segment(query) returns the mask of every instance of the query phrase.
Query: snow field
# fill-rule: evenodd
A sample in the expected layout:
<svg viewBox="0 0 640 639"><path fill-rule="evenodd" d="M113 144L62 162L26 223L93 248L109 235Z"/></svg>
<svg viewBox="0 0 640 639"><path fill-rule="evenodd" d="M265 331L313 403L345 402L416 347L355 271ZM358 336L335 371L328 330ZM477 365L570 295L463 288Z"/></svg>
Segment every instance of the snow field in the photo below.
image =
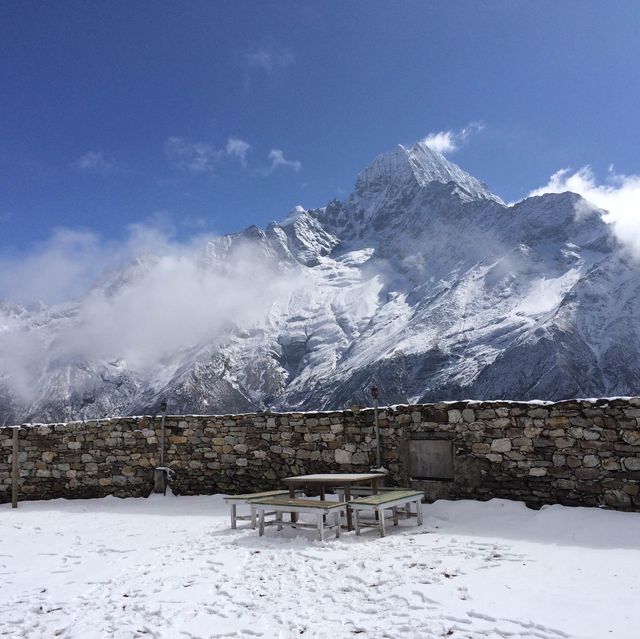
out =
<svg viewBox="0 0 640 639"><path fill-rule="evenodd" d="M249 637L282 638L380 638L527 639L606 638L631 639L638 636L637 576L640 572L640 514L555 506L533 512L520 503L496 500L484 503L465 501L424 504L425 524L417 528L414 519L390 527L388 537L380 539L374 529L366 529L360 538L351 533L321 543L314 540L310 531L268 528L263 538L250 528L229 529L228 511L221 496L177 497L152 496L148 499L106 499L20 503L18 510L0 505L0 637L99 639Z"/></svg>

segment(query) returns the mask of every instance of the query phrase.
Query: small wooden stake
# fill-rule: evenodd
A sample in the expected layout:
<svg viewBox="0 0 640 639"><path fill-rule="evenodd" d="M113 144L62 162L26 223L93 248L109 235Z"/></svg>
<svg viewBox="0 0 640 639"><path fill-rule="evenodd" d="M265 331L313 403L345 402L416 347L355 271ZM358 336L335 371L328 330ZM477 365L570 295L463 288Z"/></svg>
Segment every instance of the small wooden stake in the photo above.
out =
<svg viewBox="0 0 640 639"><path fill-rule="evenodd" d="M18 488L19 466L18 462L19 448L19 427L13 427L12 468L12 508L17 508L18 496Z"/></svg>

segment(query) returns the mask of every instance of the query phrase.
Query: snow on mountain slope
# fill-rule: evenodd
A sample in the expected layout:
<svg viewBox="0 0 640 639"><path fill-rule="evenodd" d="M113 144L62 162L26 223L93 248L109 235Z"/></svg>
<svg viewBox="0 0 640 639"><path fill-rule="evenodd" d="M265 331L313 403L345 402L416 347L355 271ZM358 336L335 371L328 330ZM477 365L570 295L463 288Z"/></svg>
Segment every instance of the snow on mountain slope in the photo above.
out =
<svg viewBox="0 0 640 639"><path fill-rule="evenodd" d="M401 146L379 157L358 176L353 195L313 211L296 206L281 222L212 240L196 257L192 277L206 284L202 300L176 295L182 316L213 302L212 313L145 367L116 348L68 349L63 338L71 332L81 339L86 321L82 302L51 308L26 309L0 304L0 421L71 419L154 411L161 397L170 397L172 411L206 413L274 409L337 408L368 401L368 388L375 381L387 402L475 398L552 399L637 392L640 381L640 269L616 242L600 211L574 193L543 195L508 207L479 181L421 142L408 150ZM101 295L107 312L113 299L134 294L137 286L168 261L148 256L119 273L110 274L91 295ZM226 280L239 292L239 304L216 303L217 291ZM268 294L240 296L242 288L255 280Z"/></svg>

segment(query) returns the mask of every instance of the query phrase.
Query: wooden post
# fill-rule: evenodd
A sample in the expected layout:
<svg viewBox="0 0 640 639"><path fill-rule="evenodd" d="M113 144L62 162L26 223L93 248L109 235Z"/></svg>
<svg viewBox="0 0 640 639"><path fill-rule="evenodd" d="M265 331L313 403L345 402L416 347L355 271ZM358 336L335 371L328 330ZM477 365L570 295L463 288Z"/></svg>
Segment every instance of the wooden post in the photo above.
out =
<svg viewBox="0 0 640 639"><path fill-rule="evenodd" d="M19 467L18 461L19 449L19 427L13 427L12 456L12 508L17 508L18 498L18 489Z"/></svg>

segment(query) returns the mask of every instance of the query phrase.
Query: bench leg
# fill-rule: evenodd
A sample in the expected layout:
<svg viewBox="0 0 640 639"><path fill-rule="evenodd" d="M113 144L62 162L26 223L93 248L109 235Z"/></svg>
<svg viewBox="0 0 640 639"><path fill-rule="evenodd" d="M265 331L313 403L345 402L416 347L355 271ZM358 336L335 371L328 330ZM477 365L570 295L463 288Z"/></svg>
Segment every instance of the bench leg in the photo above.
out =
<svg viewBox="0 0 640 639"><path fill-rule="evenodd" d="M233 503L229 505L231 506L230 507L231 529L236 529L237 527L237 518L236 520L237 514L236 505L237 504Z"/></svg>
<svg viewBox="0 0 640 639"><path fill-rule="evenodd" d="M380 533L380 537L385 537L385 526L384 509L380 508L376 509L379 519Z"/></svg>
<svg viewBox="0 0 640 639"><path fill-rule="evenodd" d="M355 530L357 536L361 535L361 532L359 518L359 509L354 507L353 512L355 523Z"/></svg>
<svg viewBox="0 0 640 639"><path fill-rule="evenodd" d="M319 541L324 541L324 517L323 513L317 513L317 519L318 537Z"/></svg>
<svg viewBox="0 0 640 639"><path fill-rule="evenodd" d="M352 510L348 503L351 499L351 488L347 485L345 488L345 500L347 503L346 509L347 523L347 530L349 531L353 530Z"/></svg>
<svg viewBox="0 0 640 639"><path fill-rule="evenodd" d="M417 518L418 524L419 526L423 524L423 519L422 506L421 499L415 501L417 512Z"/></svg>
<svg viewBox="0 0 640 639"><path fill-rule="evenodd" d="M277 510L276 515L277 531L281 531L283 527L282 524L282 512Z"/></svg>
<svg viewBox="0 0 640 639"><path fill-rule="evenodd" d="M341 512L337 511L334 518L336 529L336 538L340 538L341 534Z"/></svg>
<svg viewBox="0 0 640 639"><path fill-rule="evenodd" d="M291 499L295 499L296 497L297 492L293 485L292 484L289 488L289 498ZM292 524L297 523L298 519L298 513L292 511L290 515Z"/></svg>
<svg viewBox="0 0 640 639"><path fill-rule="evenodd" d="M394 506L395 507L392 507L393 522L394 526L398 526L398 508Z"/></svg>
<svg viewBox="0 0 640 639"><path fill-rule="evenodd" d="M251 515L251 523L252 529L256 530L257 523L256 510L255 506L251 505L250 507Z"/></svg>
<svg viewBox="0 0 640 639"><path fill-rule="evenodd" d="M259 514L259 536L263 536L264 534L264 509L260 509Z"/></svg>

